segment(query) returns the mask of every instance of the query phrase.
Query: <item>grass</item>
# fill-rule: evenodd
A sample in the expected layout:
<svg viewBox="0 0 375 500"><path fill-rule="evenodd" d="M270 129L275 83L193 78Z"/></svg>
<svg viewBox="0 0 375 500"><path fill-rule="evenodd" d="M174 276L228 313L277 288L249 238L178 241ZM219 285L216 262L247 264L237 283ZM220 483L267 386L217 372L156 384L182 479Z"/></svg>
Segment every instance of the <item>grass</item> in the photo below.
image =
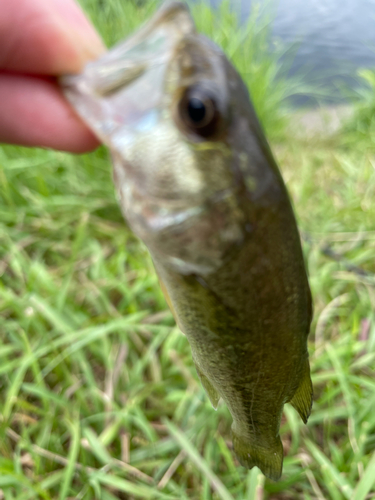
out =
<svg viewBox="0 0 375 500"><path fill-rule="evenodd" d="M215 17L207 7L199 11L200 23L232 56L250 87L258 111L277 154L298 215L315 304L315 315L309 342L315 397L313 412L308 425L304 426L291 406L286 405L281 434L286 452L283 477L277 484L264 479L257 469L248 472L237 464L230 449L230 416L223 404L215 413L199 385L186 338L179 333L165 304L148 254L125 226L115 200L108 156L104 150L78 157L55 152L5 146L0 149L0 403L0 499L116 499L277 500L304 499L363 500L375 497L375 320L373 311L375 306L375 149L372 135L371 94L365 95L352 123L340 135L307 140L289 135L281 103L291 90L283 79L275 80L280 71L274 60L265 55L266 27L253 24L249 38L235 28L235 17L224 9ZM82 2L108 43L113 43L150 14L152 3L137 7L130 2L86 0ZM327 244L336 260L325 256ZM353 273L348 263L366 271Z"/></svg>

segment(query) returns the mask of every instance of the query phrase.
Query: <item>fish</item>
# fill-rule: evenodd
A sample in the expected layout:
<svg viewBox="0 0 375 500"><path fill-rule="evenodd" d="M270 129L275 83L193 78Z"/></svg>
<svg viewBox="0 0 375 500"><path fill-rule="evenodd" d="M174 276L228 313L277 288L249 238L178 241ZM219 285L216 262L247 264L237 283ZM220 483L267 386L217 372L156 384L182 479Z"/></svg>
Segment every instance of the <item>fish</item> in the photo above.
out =
<svg viewBox="0 0 375 500"><path fill-rule="evenodd" d="M256 466L271 480L278 480L282 474L283 448L279 431L284 404L291 403L306 424L311 411L313 396L307 342L312 316L312 300L296 220L287 190L252 104L247 87L222 50L197 30L187 5L173 0L162 5L149 21L127 39L112 48L96 61L89 62L79 75L65 75L60 82L65 95L78 114L109 149L112 157L114 181L122 212L132 230L146 245L151 255L164 294L178 326L188 339L198 377L214 409L223 400L233 417L232 430L233 448L240 464L249 469Z"/></svg>

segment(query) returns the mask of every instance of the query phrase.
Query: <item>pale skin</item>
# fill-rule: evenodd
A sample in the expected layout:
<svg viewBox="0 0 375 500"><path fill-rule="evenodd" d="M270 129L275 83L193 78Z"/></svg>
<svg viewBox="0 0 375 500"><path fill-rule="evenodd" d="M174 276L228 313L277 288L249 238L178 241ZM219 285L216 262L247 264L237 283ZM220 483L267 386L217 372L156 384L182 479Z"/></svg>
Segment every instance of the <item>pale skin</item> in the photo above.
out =
<svg viewBox="0 0 375 500"><path fill-rule="evenodd" d="M72 0L0 0L0 143L9 143L27 146L44 147L78 153L94 150L98 145L98 141L76 115L64 98L57 83L57 79L60 75L79 72L89 60L97 58L105 49L101 39L76 3Z"/></svg>

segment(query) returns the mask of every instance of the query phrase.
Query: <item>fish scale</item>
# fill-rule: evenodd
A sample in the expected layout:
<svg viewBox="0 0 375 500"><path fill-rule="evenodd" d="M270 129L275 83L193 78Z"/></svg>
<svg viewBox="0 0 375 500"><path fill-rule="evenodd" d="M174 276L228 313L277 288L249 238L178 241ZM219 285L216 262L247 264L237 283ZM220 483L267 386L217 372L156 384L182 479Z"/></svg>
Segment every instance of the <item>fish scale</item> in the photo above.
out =
<svg viewBox="0 0 375 500"><path fill-rule="evenodd" d="M280 422L284 404L290 402L306 423L311 410L312 396L307 344L312 312L311 298L296 221L286 188L256 116L244 83L221 50L196 30L187 7L178 1L164 4L143 28L96 61L89 63L80 75L64 77L61 82L64 92L80 116L112 152L115 182L123 212L135 234L143 240L150 252L165 296L178 325L189 341L198 376L214 408L222 398L233 417L232 431L234 450L241 464L246 467L258 466L267 477L277 481L282 473L283 449L279 433Z"/></svg>

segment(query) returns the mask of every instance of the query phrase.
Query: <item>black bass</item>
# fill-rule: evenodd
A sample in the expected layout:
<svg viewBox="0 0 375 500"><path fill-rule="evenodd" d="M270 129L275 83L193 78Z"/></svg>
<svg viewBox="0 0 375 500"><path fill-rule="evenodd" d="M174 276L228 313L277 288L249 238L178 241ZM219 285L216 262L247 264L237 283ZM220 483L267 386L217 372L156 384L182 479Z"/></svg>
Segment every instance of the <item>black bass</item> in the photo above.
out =
<svg viewBox="0 0 375 500"><path fill-rule="evenodd" d="M255 114L245 84L219 47L197 32L187 7L179 2L171 2L161 7L150 21L130 38L112 49L100 59L88 64L81 75L65 77L62 81L64 92L80 116L111 151L114 165L114 178L122 210L135 234L144 241L150 251L164 292L178 325L189 341L198 375L214 408L222 397L233 418L232 430L234 450L241 464L249 468L257 466L271 479L277 480L282 473L283 449L278 432L284 403L292 403L305 423L311 411L312 397L307 342L312 313L311 298L296 222L286 188Z"/></svg>

